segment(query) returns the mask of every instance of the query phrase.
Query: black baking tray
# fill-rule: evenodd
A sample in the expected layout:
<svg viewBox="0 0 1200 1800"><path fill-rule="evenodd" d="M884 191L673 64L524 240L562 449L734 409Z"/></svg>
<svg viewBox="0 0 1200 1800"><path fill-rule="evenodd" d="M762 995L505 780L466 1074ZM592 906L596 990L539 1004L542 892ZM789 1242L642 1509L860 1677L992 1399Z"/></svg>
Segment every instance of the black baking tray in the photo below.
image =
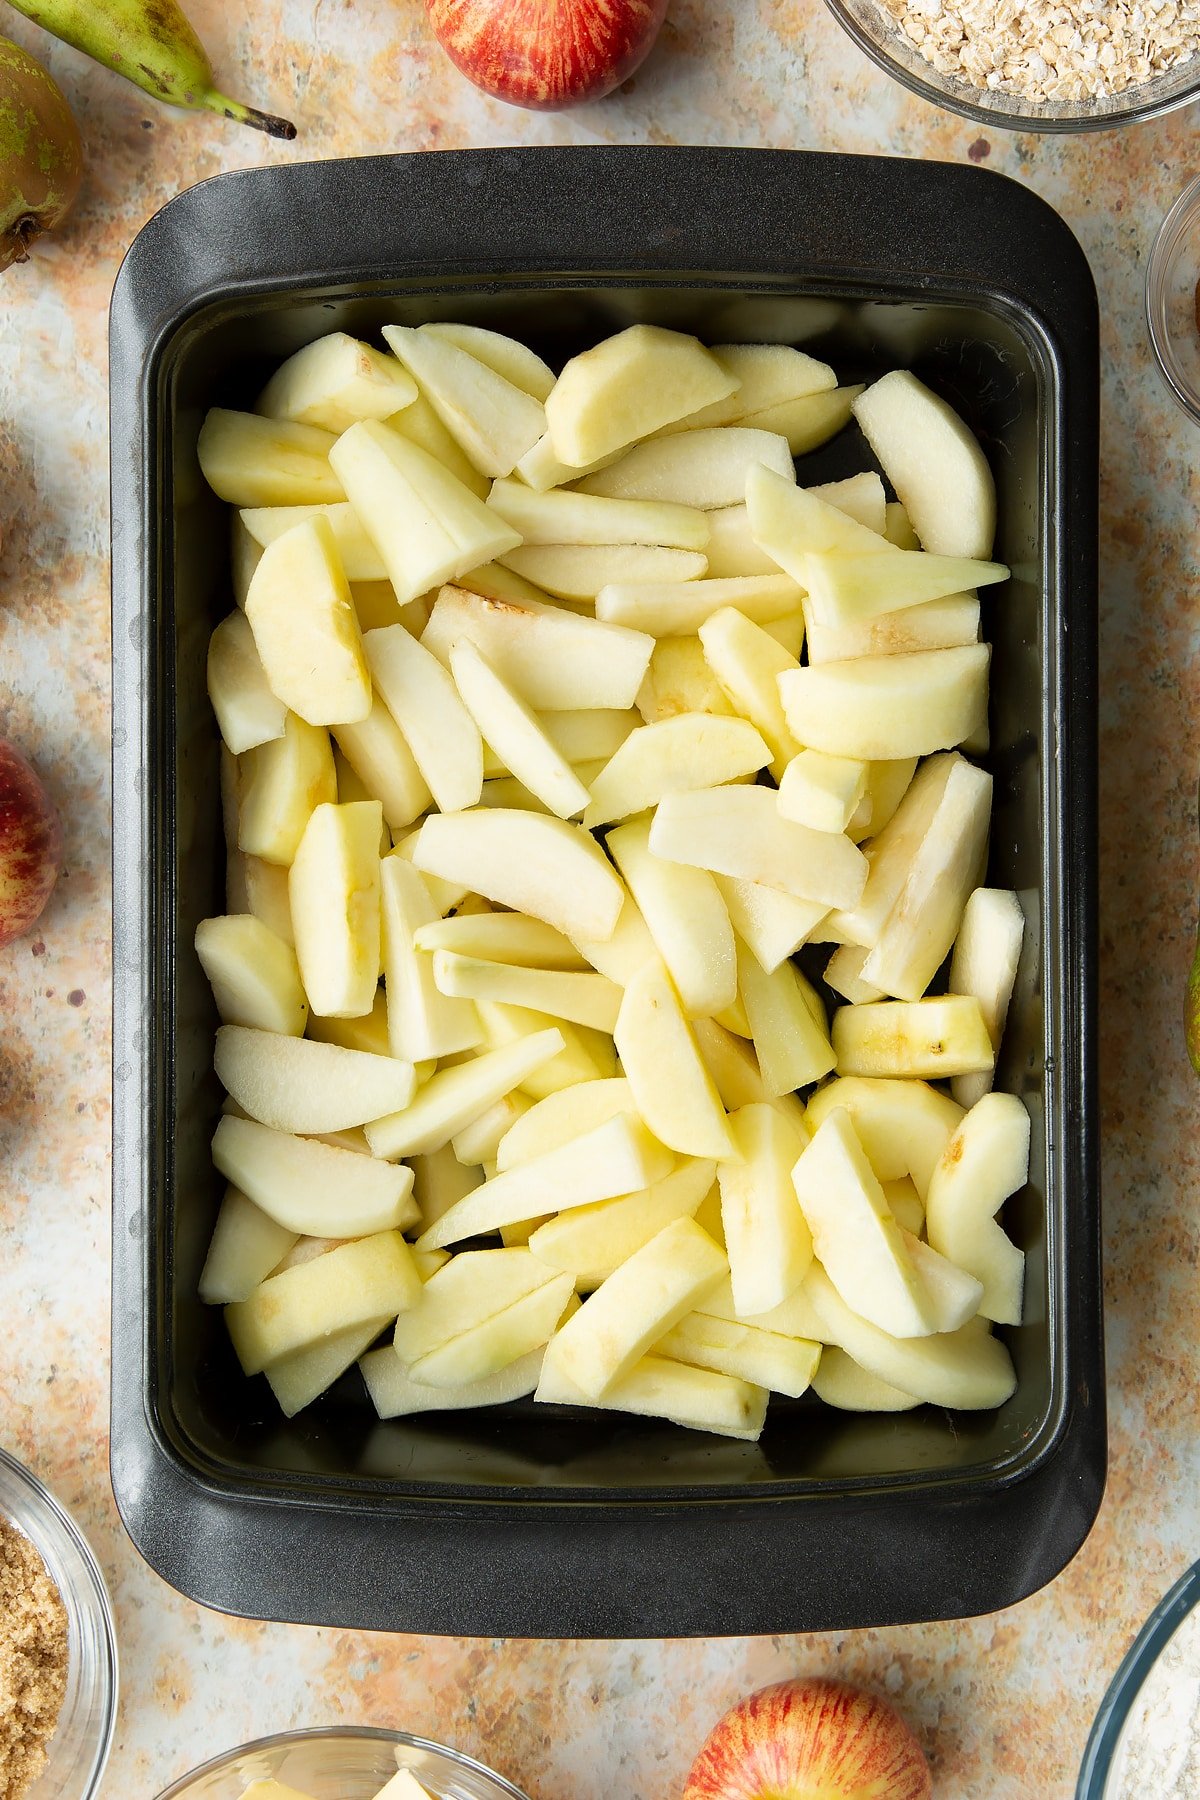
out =
<svg viewBox="0 0 1200 1800"><path fill-rule="evenodd" d="M813 153L606 147L423 153L220 175L175 199L138 236L117 279L111 314L115 850L113 1482L124 1521L143 1555L172 1585L208 1605L249 1616L429 1633L582 1636L774 1633L975 1615L1015 1601L1053 1578L1086 1538L1102 1492L1106 1455L1095 1089L1097 312L1093 282L1079 245L1055 212L1018 184L976 168ZM206 637L230 604L225 515L199 478L194 442L210 404L246 405L273 363L325 330L456 318L514 330L553 361L636 318L694 330L708 341L780 339L833 358L846 378L909 365L959 406L984 442L999 483L998 552L1015 576L984 613L995 654L989 765L997 782L989 880L1021 891L1031 918L1027 963L1006 1038L999 1083L1023 1096L1034 1120L1031 1184L1005 1215L1028 1257L1028 1322L1007 1334L1020 1376L1015 1396L996 1413L851 1416L776 1398L760 1445L727 1442L653 1423L532 1406L379 1424L353 1371L325 1400L285 1423L261 1380L246 1381L196 1283L220 1191L208 1147L221 1096L210 1067L215 1014L191 946L196 921L224 907L216 734L205 695ZM853 431L808 465L817 480L863 465Z"/></svg>

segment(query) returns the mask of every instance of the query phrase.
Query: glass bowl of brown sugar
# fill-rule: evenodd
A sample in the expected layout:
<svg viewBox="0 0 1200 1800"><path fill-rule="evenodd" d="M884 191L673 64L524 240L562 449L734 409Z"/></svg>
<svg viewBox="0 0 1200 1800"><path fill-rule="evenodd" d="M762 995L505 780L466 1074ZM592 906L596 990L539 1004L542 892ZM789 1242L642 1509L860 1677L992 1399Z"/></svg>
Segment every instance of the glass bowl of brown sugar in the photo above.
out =
<svg viewBox="0 0 1200 1800"><path fill-rule="evenodd" d="M1200 23L1189 0L976 0L827 0L827 5L849 35L872 60L914 94L993 129L1064 133L1117 127L1159 116L1200 97Z"/></svg>
<svg viewBox="0 0 1200 1800"><path fill-rule="evenodd" d="M14 1800L86 1800L98 1793L114 1730L118 1687L116 1645L110 1599L94 1555L72 1518L50 1492L25 1466L0 1448L0 1792Z"/></svg>

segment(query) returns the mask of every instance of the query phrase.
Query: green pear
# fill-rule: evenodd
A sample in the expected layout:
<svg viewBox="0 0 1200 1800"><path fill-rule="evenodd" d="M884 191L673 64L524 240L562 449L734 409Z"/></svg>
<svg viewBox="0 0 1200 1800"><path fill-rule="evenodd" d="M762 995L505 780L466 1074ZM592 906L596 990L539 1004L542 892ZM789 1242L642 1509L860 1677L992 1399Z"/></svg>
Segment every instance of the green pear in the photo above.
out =
<svg viewBox="0 0 1200 1800"><path fill-rule="evenodd" d="M0 270L28 258L29 245L45 231L54 227L69 210L79 187L84 159L78 130L64 95L44 68L16 44L0 38Z"/></svg>

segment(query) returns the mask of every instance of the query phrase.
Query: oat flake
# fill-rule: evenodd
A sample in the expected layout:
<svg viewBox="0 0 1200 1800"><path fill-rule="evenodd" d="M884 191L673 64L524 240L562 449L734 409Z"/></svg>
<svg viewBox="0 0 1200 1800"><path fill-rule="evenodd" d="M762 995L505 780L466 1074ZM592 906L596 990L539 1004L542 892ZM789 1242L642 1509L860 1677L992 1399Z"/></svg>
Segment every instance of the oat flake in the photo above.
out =
<svg viewBox="0 0 1200 1800"><path fill-rule="evenodd" d="M1113 1800L1195 1800L1200 1793L1200 1609L1191 1612L1171 1637L1146 1680L1131 1711L1119 1741L1113 1776Z"/></svg>
<svg viewBox="0 0 1200 1800"><path fill-rule="evenodd" d="M936 69L981 89L1018 94L1034 102L1106 100L1200 55L1200 0L1070 0L878 0L913 45Z"/></svg>

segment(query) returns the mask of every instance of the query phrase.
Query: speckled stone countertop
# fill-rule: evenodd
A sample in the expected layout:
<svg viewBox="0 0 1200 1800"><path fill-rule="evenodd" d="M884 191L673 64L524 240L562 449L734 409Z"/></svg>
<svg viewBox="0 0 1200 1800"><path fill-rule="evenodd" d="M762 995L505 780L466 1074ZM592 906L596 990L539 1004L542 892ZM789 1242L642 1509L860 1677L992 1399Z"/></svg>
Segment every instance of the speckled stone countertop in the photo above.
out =
<svg viewBox="0 0 1200 1800"><path fill-rule="evenodd" d="M450 1741L492 1763L538 1800L676 1800L692 1752L723 1707L755 1685L797 1671L835 1671L898 1695L932 1756L939 1800L1067 1800L1103 1687L1152 1603L1200 1552L1200 1322L1197 1089L1184 1057L1179 1003L1195 914L1199 437L1169 400L1151 363L1142 313L1143 266L1158 219L1200 161L1194 114L1077 140L991 134L909 98L860 57L816 0L675 0L659 49L622 95L569 116L532 117L477 97L429 42L418 0L191 0L189 10L229 90L296 118L297 145L275 145L213 118L170 113L15 18L3 27L48 58L78 114L90 158L85 188L71 225L3 279L0 355L0 726L39 762L65 817L69 865L37 935L0 953L0 1439L55 1488L89 1533L113 1590L123 1661L123 1705L105 1792L146 1797L216 1750L289 1725L353 1722L397 1725ZM179 189L220 170L265 160L478 145L599 141L812 147L983 162L1033 186L1068 218L1093 262L1103 313L1102 592L1102 1065L1111 1471L1100 1522L1076 1560L1046 1591L1007 1612L974 1621L811 1637L690 1642L504 1643L364 1635L233 1622L180 1599L146 1568L119 1525L107 1479L110 1052L108 487L106 457L106 302L121 255L143 222Z"/></svg>

